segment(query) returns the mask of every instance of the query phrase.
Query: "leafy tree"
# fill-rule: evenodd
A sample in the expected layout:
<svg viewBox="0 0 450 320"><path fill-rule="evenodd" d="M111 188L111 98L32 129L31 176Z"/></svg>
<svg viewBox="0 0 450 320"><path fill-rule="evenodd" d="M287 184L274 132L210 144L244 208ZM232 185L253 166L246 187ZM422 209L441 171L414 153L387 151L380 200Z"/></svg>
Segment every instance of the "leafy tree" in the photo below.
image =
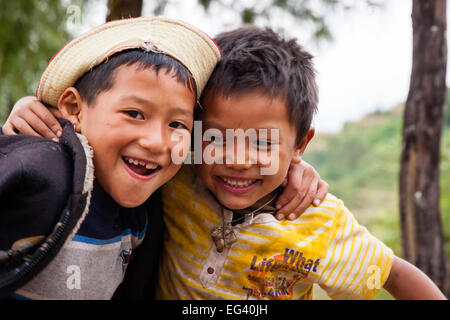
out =
<svg viewBox="0 0 450 320"><path fill-rule="evenodd" d="M59 1L31 0L16 0L12 1L0 0L0 78L1 82L0 89L0 123L4 122L15 101L24 95L28 95L35 90L40 75L47 65L49 58L53 56L63 43L70 39L70 35L66 28L67 9L69 5Z"/></svg>

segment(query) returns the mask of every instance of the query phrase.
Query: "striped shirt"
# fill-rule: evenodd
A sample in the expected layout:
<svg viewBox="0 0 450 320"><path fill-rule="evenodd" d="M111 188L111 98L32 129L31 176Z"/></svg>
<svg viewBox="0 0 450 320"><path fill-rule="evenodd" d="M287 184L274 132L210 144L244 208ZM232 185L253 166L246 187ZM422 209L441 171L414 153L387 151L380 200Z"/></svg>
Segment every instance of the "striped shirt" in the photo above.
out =
<svg viewBox="0 0 450 320"><path fill-rule="evenodd" d="M163 202L168 235L165 239L164 251L160 265L157 295L158 299L312 299L313 283L319 284L332 299L371 299L383 285L389 274L393 259L393 252L358 223L340 199L330 194L319 207L309 207L298 219L278 221L271 213L246 214L243 222L232 227L237 241L219 253L210 234L214 228L232 220L233 213L225 209L218 203L195 175L191 166L185 166L172 181L163 188Z"/></svg>
<svg viewBox="0 0 450 320"><path fill-rule="evenodd" d="M118 205L98 184L94 184L91 202L88 214L73 238L67 240L54 259L32 280L15 292L12 298L19 299L62 299L66 300L77 299L110 299L123 279L133 249L137 247L143 240L147 226L147 217L145 205L135 208L124 208Z"/></svg>

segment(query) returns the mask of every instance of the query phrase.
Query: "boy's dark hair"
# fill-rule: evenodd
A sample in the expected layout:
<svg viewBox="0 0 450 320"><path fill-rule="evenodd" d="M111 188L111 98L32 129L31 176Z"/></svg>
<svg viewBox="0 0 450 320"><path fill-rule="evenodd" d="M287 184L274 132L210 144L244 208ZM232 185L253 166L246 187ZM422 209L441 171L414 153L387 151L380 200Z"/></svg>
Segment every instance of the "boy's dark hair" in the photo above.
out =
<svg viewBox="0 0 450 320"><path fill-rule="evenodd" d="M195 80L192 75L185 66L178 61L171 57L162 53L157 53L150 51L146 51L139 49L129 49L114 54L101 64L93 68L81 76L77 81L74 86L78 91L81 97L86 101L88 105L92 105L95 101L96 97L102 92L111 89L114 83L114 77L117 69L121 66L126 66L137 65L138 69L144 70L147 69L153 69L158 74L161 69L165 69L167 73L174 71L177 81L183 84L196 95L196 87Z"/></svg>
<svg viewBox="0 0 450 320"><path fill-rule="evenodd" d="M290 121L297 129L297 136L296 143L299 144L306 135L311 125L313 115L317 109L318 99L318 91L315 79L315 72L312 60L312 55L305 51L294 39L286 40L269 28L263 29L253 26L245 26L235 30L219 34L215 39L222 52L222 57L215 69L205 89L203 94L220 94L226 97L256 91L266 94L272 98L281 98L285 100Z"/></svg>

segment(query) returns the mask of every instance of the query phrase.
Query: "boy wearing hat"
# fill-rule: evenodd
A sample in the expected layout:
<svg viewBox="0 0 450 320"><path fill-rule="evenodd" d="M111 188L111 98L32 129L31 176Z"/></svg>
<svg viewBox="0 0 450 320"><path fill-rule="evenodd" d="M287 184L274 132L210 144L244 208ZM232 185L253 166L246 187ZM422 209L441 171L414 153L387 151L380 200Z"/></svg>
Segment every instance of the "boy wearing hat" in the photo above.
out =
<svg viewBox="0 0 450 320"><path fill-rule="evenodd" d="M192 128L194 107L212 70L220 57L220 50L207 35L184 22L163 18L138 18L110 22L94 29L71 41L56 54L42 75L37 91L38 98L49 106L57 107L67 121L61 121L62 129L60 143L29 136L0 136L0 197L2 212L0 216L0 296L7 296L13 292L16 298L47 299L110 299L123 278L133 249L141 243L145 234L151 229L149 240L158 241L162 223L149 196L176 173L180 165L172 162L171 153L176 144L170 137L176 131L189 135Z"/></svg>
<svg viewBox="0 0 450 320"><path fill-rule="evenodd" d="M203 151L209 150L215 161L185 167L163 189L164 218L167 229L158 282L157 297L161 299L312 299L313 283L319 284L333 299L370 299L384 286L396 299L445 299L442 293L424 273L405 261L393 255L392 251L357 222L342 201L329 194L320 207L309 207L301 217L292 221L275 219L275 201L290 164L299 160L315 132L309 127L317 105L317 90L311 56L293 40L285 40L271 30L264 30L254 27L246 27L218 35L216 39L222 50L222 58L209 81L202 99L203 109L198 113L205 132L210 132L210 138L203 142ZM245 149L244 162L240 162L234 146L234 135L230 146L227 134L231 130L247 130L259 129L266 133L237 144ZM262 171L275 163L277 170L268 176ZM141 251L141 256L149 254Z"/></svg>
<svg viewBox="0 0 450 320"><path fill-rule="evenodd" d="M75 206L81 214L68 216L72 221L70 227L63 223L65 245L52 262L37 278L29 282L33 275L38 274L56 254L62 245L62 240L54 241L51 235L45 242L56 243L40 263L29 272L19 276L8 272L0 275L0 288L3 295L25 284L15 295L19 298L110 298L122 278L131 256L131 251L139 244L146 232L146 247L139 248L145 255L144 262L134 264L140 271L126 274L134 281L120 292L123 297L152 297L152 290L135 284L154 282L152 275L161 245L162 225L158 197L153 197L142 205L138 205L159 186L169 179L178 168L168 158L174 143L167 140L169 133L175 129L188 134L192 127L192 105L200 93L219 53L209 38L199 37L199 33L185 34L186 39L198 37L203 43L193 41L193 47L203 60L200 66L191 51L180 52L176 46L167 50L176 34L161 42L154 41L162 30L161 26L149 26L150 40L116 39L118 32L140 33L140 27L133 26L132 30L109 23L71 42L56 55L43 75L36 95L49 106L59 106L58 116L72 122L72 126L63 121L60 142L83 161L86 151L75 151L78 140L86 136L95 153L93 160L97 179L92 187L86 187L77 193L90 200ZM49 194L63 202L54 206L54 214L44 216L53 218L65 205L64 201L71 191L56 187L71 179L61 177L60 171L67 172L67 167L57 168L61 161L54 160L51 169L56 180L48 179L59 193L50 193L47 189L33 198L28 195L23 200L32 203L37 197L45 203ZM310 166L303 164L294 173L304 177L303 184L315 192L319 186L318 199L324 196L328 187ZM291 195L285 197L293 199L284 207L285 211L300 212L312 199L311 191L304 199ZM21 251L13 244L5 258L12 269L11 255L15 254L20 262L25 254L34 261L29 244ZM16 202L11 211L21 210L29 215L21 219L25 221L40 221L42 208L30 213L27 206L18 207ZM171 23L188 29L186 24L165 19L141 19L126 20L132 24L140 22L151 24ZM29 133L29 124L41 132L47 130L29 119L18 119L16 129ZM55 148L51 142L22 137L8 139L28 140L40 149L42 144L49 144L49 148ZM83 66L76 65L67 71L65 64L68 58L84 61ZM107 63L98 51L99 40L107 49ZM17 235L11 234L1 249L8 248ZM15 145L4 139L8 150L14 149ZM137 141L138 149L130 147L129 140ZM45 118L41 112L37 117L30 111L31 119ZM103 262L99 263L107 249L112 249ZM87 174L74 173L74 181ZM108 270L100 278L96 269ZM82 136L74 137L71 126ZM75 143L66 144L68 134ZM71 74L71 81L59 73ZM44 169L41 176L47 177L49 171ZM46 221L43 226L54 225ZM43 229L39 234L50 233ZM81 167L75 160L75 168ZM81 75L85 69L92 70ZM45 163L38 161L36 167ZM177 45L186 45L188 40ZM183 64L178 61L193 62ZM10 164L3 162L5 168ZM130 49L137 45L139 49ZM93 179L91 171L89 180Z"/></svg>
<svg viewBox="0 0 450 320"><path fill-rule="evenodd" d="M222 50L222 58L211 76L202 99L203 108L198 115L209 138L203 141L203 156L207 149L215 161L185 167L163 189L164 220L167 228L157 287L157 297L161 299L312 299L314 283L319 284L333 299L370 299L384 286L396 299L445 299L442 293L424 273L405 261L393 255L392 251L360 225L340 200L330 194L319 207L309 207L301 217L291 221L279 221L273 216L276 212L275 201L290 164L299 160L315 132L309 127L317 105L317 90L311 56L293 40L285 40L271 30L264 30L254 27L245 27L216 36L216 40ZM234 136L228 140L229 131L248 130L259 129L257 135L234 146ZM277 170L268 175L262 172L275 163ZM245 149L244 162L239 161L239 146ZM140 251L141 256L148 256L148 252Z"/></svg>

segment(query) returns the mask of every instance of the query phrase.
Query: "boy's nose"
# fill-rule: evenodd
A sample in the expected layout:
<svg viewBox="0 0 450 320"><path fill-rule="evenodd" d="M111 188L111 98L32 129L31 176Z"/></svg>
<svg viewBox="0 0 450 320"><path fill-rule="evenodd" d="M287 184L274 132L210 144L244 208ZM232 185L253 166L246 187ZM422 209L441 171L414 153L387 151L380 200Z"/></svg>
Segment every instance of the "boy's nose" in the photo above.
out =
<svg viewBox="0 0 450 320"><path fill-rule="evenodd" d="M252 164L248 163L244 163L240 164L235 162L233 163L227 163L226 161L225 166L228 168L236 170L246 170L251 168L252 166Z"/></svg>
<svg viewBox="0 0 450 320"><path fill-rule="evenodd" d="M166 135L161 125L157 124L153 124L150 130L143 129L138 140L139 145L145 149L146 149L153 153L163 153L168 151L169 147Z"/></svg>
<svg viewBox="0 0 450 320"><path fill-rule="evenodd" d="M247 147L243 149L240 149L236 147L232 150L234 148L226 148L225 155L225 166L231 169L240 170L246 170L251 168L256 162L253 155Z"/></svg>

